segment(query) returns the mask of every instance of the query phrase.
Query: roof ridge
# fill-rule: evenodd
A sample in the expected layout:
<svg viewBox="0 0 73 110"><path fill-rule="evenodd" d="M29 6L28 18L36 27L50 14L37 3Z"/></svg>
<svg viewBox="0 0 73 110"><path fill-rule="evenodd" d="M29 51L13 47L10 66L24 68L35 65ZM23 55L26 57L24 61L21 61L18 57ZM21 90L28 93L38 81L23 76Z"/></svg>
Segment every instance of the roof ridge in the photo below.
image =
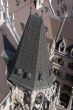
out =
<svg viewBox="0 0 73 110"><path fill-rule="evenodd" d="M62 31L64 25L67 18L67 14L66 14L64 19L63 20L61 24L61 26L58 33L56 39L56 43L60 37L60 35Z"/></svg>

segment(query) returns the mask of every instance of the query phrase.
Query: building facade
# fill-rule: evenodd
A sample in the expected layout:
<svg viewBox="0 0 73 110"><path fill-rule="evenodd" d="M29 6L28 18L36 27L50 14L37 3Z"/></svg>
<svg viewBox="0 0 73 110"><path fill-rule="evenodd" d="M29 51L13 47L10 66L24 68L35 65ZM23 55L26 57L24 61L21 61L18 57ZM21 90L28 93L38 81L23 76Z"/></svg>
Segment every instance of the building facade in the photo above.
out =
<svg viewBox="0 0 73 110"><path fill-rule="evenodd" d="M52 44L52 48L50 50L50 56L49 60L50 60L52 64L52 68L54 73L57 77L57 79L56 79L58 82L60 91L58 92L59 94L59 104L63 105L65 108L70 110L71 104L70 106L72 99L73 101L72 96L73 94L72 93L73 77L73 69L72 65L73 59L72 53L73 47L73 40L71 27L73 22L73 17L68 17L66 16L62 22L60 27L59 30L59 31L56 38L54 40Z"/></svg>
<svg viewBox="0 0 73 110"><path fill-rule="evenodd" d="M64 17L66 13L68 13L73 12L73 1L71 0L49 0L50 5L54 15L62 18Z"/></svg>

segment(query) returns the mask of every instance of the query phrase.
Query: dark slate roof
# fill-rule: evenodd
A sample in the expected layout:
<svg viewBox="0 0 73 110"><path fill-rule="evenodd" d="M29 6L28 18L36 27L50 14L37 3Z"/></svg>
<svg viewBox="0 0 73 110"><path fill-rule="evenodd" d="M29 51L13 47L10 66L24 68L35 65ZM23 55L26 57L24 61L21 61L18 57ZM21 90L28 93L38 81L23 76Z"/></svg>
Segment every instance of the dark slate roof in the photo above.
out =
<svg viewBox="0 0 73 110"><path fill-rule="evenodd" d="M15 66L12 72L12 73L8 79L16 85L23 86L21 87L27 88L31 90L36 89L43 89L48 87L50 82L49 81L49 62L48 58L49 60L47 45L48 47L47 41L45 35L45 29L42 18L35 14L36 15L30 15L29 17L24 31L18 48L15 62Z"/></svg>

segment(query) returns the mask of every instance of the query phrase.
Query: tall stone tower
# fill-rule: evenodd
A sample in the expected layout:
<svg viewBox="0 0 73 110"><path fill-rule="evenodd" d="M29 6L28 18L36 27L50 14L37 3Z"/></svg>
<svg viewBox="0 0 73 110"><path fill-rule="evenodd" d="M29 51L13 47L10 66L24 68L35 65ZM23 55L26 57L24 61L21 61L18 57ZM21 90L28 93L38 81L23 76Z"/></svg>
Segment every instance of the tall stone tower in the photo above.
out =
<svg viewBox="0 0 73 110"><path fill-rule="evenodd" d="M30 15L29 17L24 31L20 42L19 44L15 58L14 58L12 63L10 62L8 66L8 71L9 77L8 75L8 80L13 84L12 87L13 95L12 93L13 101L13 109L19 106L22 106L23 109L32 110L48 110L49 106L49 101L48 96L49 86L51 83L53 78L52 77L49 71L49 59L48 46L45 33L45 28L43 22L42 17L40 17L36 14L34 15ZM50 79L51 77L51 81Z"/></svg>

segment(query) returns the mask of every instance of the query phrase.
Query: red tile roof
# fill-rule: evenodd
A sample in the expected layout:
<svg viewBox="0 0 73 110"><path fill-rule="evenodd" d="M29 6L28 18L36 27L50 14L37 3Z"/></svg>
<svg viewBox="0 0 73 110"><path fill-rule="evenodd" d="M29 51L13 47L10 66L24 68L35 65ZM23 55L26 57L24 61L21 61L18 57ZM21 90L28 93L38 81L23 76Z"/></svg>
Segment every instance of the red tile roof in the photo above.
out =
<svg viewBox="0 0 73 110"><path fill-rule="evenodd" d="M24 0L20 0L20 4L17 8L16 1L14 0L9 0L9 11L10 15L12 15L14 11L15 19L15 25L16 29L20 36L22 36L22 32L23 32L21 27L21 23L25 23L23 24L26 25L27 20L29 16L30 10L30 5L32 9L31 12L33 15L35 12L39 14L39 15L43 14L41 13L41 9L40 8L37 12L36 10L33 2L30 3L30 0L27 0L25 3ZM44 22L47 27L48 27L48 25L49 19L48 21L49 15L52 15L52 10L51 12L50 6L48 0L44 0L44 3L43 8L44 6L43 11L44 9L43 16ZM48 10L48 11L46 14L46 10ZM46 8L47 7L49 8Z"/></svg>
<svg viewBox="0 0 73 110"><path fill-rule="evenodd" d="M58 41L62 40L64 38L66 46L67 47L71 46L72 44L73 46L73 17L67 17L65 21L61 32L59 38L58 36Z"/></svg>
<svg viewBox="0 0 73 110"><path fill-rule="evenodd" d="M7 79L5 73L6 68L6 64L5 64L4 60L1 55L3 50L4 50L4 41L3 34L7 36L5 36L9 41L10 42L12 43L12 46L13 44L16 49L17 47L17 46L16 42L13 37L5 23L1 26L0 31L0 102L4 99L9 92L9 87L7 83Z"/></svg>

